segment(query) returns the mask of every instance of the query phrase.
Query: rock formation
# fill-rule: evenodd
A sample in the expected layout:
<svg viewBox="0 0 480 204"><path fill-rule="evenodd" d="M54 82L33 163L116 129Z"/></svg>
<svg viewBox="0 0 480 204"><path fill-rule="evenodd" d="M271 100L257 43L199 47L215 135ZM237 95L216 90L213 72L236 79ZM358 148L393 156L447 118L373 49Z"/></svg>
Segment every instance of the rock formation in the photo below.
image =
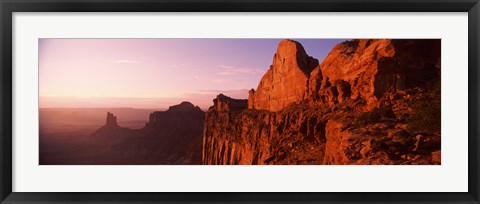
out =
<svg viewBox="0 0 480 204"><path fill-rule="evenodd" d="M323 162L323 146L325 139L324 130L325 122L322 110L318 109L309 110L292 108L288 108L277 112L250 110L246 109L242 112L233 112L219 111L212 109L208 111L206 117L203 141L202 158L203 164L301 164L318 163ZM294 150L297 154L289 154Z"/></svg>
<svg viewBox="0 0 480 204"><path fill-rule="evenodd" d="M214 107L219 111L231 111L240 110L244 109L248 107L248 101L246 100L237 99L233 99L229 97L222 94L220 94L213 100L214 104Z"/></svg>
<svg viewBox="0 0 480 204"><path fill-rule="evenodd" d="M117 118L113 113L107 112L106 121L106 123L101 127L91 134L93 136L104 141L101 142L106 142L111 141L116 139L114 138L120 138L125 136L130 135L131 130L129 128L125 128L121 127L117 124Z"/></svg>
<svg viewBox="0 0 480 204"><path fill-rule="evenodd" d="M386 39L372 40L363 39L365 40L353 40L338 44L333 49L324 60L321 65L311 73L308 93L306 98L313 101L330 104L334 104L340 102L346 98L350 98L354 100L361 99L366 101L370 109L379 105L377 102L386 92L391 92L402 91L408 88L417 87L425 87L428 82L435 78L439 77L440 69L440 45L439 40L390 40Z"/></svg>
<svg viewBox="0 0 480 204"><path fill-rule="evenodd" d="M302 100L307 89L310 72L319 65L317 60L307 55L302 45L296 41L288 40L282 40L279 45L277 51L274 56L272 64L270 68L262 78L256 90L249 91L249 108L253 109L275 111L282 109L291 103Z"/></svg>
<svg viewBox="0 0 480 204"><path fill-rule="evenodd" d="M202 111L199 106L194 106L192 103L185 101L179 104L168 107L170 108L166 111L171 112L183 112L181 111L190 112L202 112Z"/></svg>
<svg viewBox="0 0 480 204"><path fill-rule="evenodd" d="M107 164L200 164L201 156L202 137L204 124L205 114L198 106L195 106L189 102L183 102L177 105L170 106L168 110L154 112L150 114L149 120L143 129L135 129L123 128L117 124L116 117L111 113L107 113L106 124L91 134L92 138L96 138L99 142L105 146L102 154L97 156L104 159Z"/></svg>
<svg viewBox="0 0 480 204"><path fill-rule="evenodd" d="M224 104L223 95L214 100L214 104L206 114L203 141L202 160L203 164L440 164L440 57L440 40L398 40L379 39L375 40L350 40L335 46L321 64L306 54L302 46L297 41L283 40L279 45L271 67L262 78L256 90L249 90L248 108L237 107L234 112Z"/></svg>
<svg viewBox="0 0 480 204"><path fill-rule="evenodd" d="M109 126L118 126L117 121L116 115L115 117L112 113L108 112L107 111L106 124L104 125Z"/></svg>

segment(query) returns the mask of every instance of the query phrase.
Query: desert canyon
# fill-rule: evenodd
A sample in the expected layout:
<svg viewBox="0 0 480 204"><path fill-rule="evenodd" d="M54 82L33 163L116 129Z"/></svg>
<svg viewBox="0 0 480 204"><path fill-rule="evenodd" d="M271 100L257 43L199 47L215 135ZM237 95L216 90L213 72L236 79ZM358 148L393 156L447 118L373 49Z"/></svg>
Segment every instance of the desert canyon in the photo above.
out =
<svg viewBox="0 0 480 204"><path fill-rule="evenodd" d="M221 93L213 100L213 105L205 112L190 102L185 102L172 106L168 110L151 112L147 123L137 128L125 128L118 124L115 113L106 112L105 124L87 136L90 143L102 144L101 149L90 157L74 164L184 164L207 165L356 165L402 164L413 165L441 164L440 103L441 50L440 40L431 39L356 39L337 44L322 62L308 55L300 43L292 40L281 40L273 57L273 63L257 85L248 92L248 99L234 99ZM40 164L73 164L67 162L51 161L40 158Z"/></svg>

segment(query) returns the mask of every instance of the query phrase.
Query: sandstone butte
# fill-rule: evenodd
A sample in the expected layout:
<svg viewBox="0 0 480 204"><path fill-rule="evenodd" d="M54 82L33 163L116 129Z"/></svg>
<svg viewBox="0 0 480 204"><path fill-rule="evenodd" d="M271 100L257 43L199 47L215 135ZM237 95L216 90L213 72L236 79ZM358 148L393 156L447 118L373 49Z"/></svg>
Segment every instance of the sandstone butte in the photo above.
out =
<svg viewBox="0 0 480 204"><path fill-rule="evenodd" d="M205 118L205 113L198 107L189 102L184 102L171 106L165 111L156 111L151 113L148 121L143 128L137 129L133 129L122 127L117 124L117 117L108 111L106 118L106 123L101 127L91 134L91 138L95 140L104 147L101 154L98 154L98 158L91 158L91 162L105 161L103 164L199 164L201 159L202 138Z"/></svg>
<svg viewBox="0 0 480 204"><path fill-rule="evenodd" d="M203 164L440 164L440 131L415 128L415 119L422 118L425 114L415 112L418 102L423 100L429 106L440 105L439 92L436 96L432 90L439 90L440 72L440 40L399 40L379 39L371 40L364 39L346 41L335 46L321 63L307 54L300 43L290 40L282 40L273 58L272 64L259 83L256 90L250 90L248 101L232 99L221 94L214 100L214 104L206 114L203 138L202 159ZM436 127L440 122L439 110L425 115L434 117L426 123Z"/></svg>
<svg viewBox="0 0 480 204"><path fill-rule="evenodd" d="M249 108L254 109L276 111L281 109L293 102L299 101L303 99L304 95L307 90L309 77L311 71L319 65L318 60L308 56L301 44L295 41L287 40L282 40L279 45L277 51L274 56L272 65L262 78L256 90L251 90L249 93Z"/></svg>

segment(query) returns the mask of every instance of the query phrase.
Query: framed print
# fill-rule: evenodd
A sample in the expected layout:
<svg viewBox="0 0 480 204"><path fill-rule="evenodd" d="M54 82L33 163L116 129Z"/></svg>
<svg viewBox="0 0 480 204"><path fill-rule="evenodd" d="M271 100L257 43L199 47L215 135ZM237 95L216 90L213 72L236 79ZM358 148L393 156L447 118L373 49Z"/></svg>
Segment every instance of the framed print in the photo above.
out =
<svg viewBox="0 0 480 204"><path fill-rule="evenodd" d="M287 202L343 203L347 202L464 203L479 203L478 176L478 58L478 1L346 1L330 2L318 0L308 1L139 1L5 1L1 2L1 80L1 203L102 202L266 203Z"/></svg>

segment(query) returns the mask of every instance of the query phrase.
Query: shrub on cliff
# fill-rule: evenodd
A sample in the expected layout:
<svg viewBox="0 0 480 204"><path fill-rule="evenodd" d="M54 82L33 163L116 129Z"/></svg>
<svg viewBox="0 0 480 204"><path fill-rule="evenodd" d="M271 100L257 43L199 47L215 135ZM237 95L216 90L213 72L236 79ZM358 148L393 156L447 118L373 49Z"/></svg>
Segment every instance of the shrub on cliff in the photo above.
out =
<svg viewBox="0 0 480 204"><path fill-rule="evenodd" d="M417 133L429 133L427 134L439 133L441 128L441 111L440 80L435 80L427 85L427 92L421 94L416 97L412 100L411 106L413 110L414 114L410 116L407 120L407 127L410 132Z"/></svg>
<svg viewBox="0 0 480 204"><path fill-rule="evenodd" d="M394 114L390 105L383 105L379 107L380 108L376 107L368 112L363 113L359 115L356 119L356 124L359 125L364 125L370 123L378 122L383 118L394 118Z"/></svg>

